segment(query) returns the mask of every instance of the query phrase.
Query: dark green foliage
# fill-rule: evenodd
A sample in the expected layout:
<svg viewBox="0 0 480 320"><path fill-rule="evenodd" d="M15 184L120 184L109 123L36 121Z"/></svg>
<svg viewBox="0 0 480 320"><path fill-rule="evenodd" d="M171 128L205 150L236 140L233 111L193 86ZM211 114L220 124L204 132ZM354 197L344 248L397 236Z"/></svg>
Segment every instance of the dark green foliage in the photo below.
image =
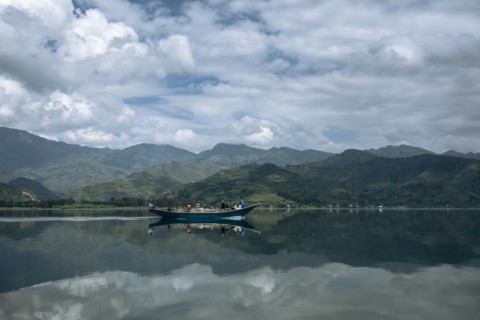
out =
<svg viewBox="0 0 480 320"><path fill-rule="evenodd" d="M271 164L260 165L252 164L234 168L226 169L215 174L202 181L185 185L172 191L173 196L184 202L190 199L196 202L206 203L208 205L218 205L222 200L238 202L242 197L251 203L260 201L266 204L284 203L289 201L278 194L285 190L293 190L299 181L304 180L301 177L275 165Z"/></svg>
<svg viewBox="0 0 480 320"><path fill-rule="evenodd" d="M480 161L452 157L432 155L427 154L408 158L391 159L387 158L363 156L357 152L347 151L323 162L304 167L302 171L296 170L299 174L308 175L319 185L323 185L329 196L326 201L333 202L345 200L346 195L351 194L350 201L356 201L363 205L372 204L426 206L442 206L446 205L465 206L480 206ZM339 195L332 194L332 190L339 190Z"/></svg>
<svg viewBox="0 0 480 320"><path fill-rule="evenodd" d="M448 151L443 153L442 155L444 155L456 157L462 157L467 158L476 159L480 160L480 153L471 153L473 152L465 153L461 153L451 150Z"/></svg>
<svg viewBox="0 0 480 320"><path fill-rule="evenodd" d="M365 150L377 156L391 158L398 158L409 157L426 154L435 154L428 150L421 148L406 145L394 146L389 145L389 146L384 147L377 149L373 149Z"/></svg>
<svg viewBox="0 0 480 320"><path fill-rule="evenodd" d="M271 163L279 165L296 165L304 163L323 160L333 155L334 154L315 150L310 150L300 151L284 147L280 148L272 148L268 150L255 148L244 145L235 145L220 143L210 150L204 151L198 155L201 159L205 159L223 166L238 166L253 163L263 164L267 163Z"/></svg>
<svg viewBox="0 0 480 320"><path fill-rule="evenodd" d="M175 162L186 162L196 158L195 154L191 152L171 146L167 145L140 144L121 150L114 150L102 159L102 162L111 166L123 168L136 171L145 169L155 164L161 164Z"/></svg>
<svg viewBox="0 0 480 320"><path fill-rule="evenodd" d="M27 179L27 178L20 177L15 179L7 183L10 185L28 191L36 195L42 200L54 200L58 199L58 196L46 188L40 183L34 180Z"/></svg>
<svg viewBox="0 0 480 320"><path fill-rule="evenodd" d="M79 201L91 201L104 202L106 201L117 202L121 199L128 198L140 198L152 201L162 195L166 190L186 183L200 180L220 170L221 168L213 164L206 161L193 161L186 163L175 162L168 164L156 165L140 172L134 173L127 177L99 183L91 185L81 188L69 195Z"/></svg>
<svg viewBox="0 0 480 320"><path fill-rule="evenodd" d="M393 206L480 206L480 160L473 159L475 154L460 156L435 155L424 149L409 146L387 147L369 151L349 150L337 155L313 150L299 151L287 148L258 149L242 145L217 144L213 149L196 154L170 146L142 144L121 150L100 149L83 147L47 140L19 130L0 128L0 182L7 182L14 178L25 177L12 183L17 187L3 185L0 199L4 204L22 201L35 203L46 198L49 206L56 197L47 194L51 191L62 197L84 202L120 205L142 205L150 201L167 205L195 201L217 206L222 200L236 202L245 197L250 203L260 202L264 205L347 206L351 205L368 206L384 205Z"/></svg>
<svg viewBox="0 0 480 320"><path fill-rule="evenodd" d="M4 183L0 183L0 207L26 206L33 206L38 204L40 199L34 194L30 192L24 191L18 188Z"/></svg>
<svg viewBox="0 0 480 320"><path fill-rule="evenodd" d="M467 159L427 154L409 158L389 158L377 157L366 152L355 150L348 150L343 153L321 162L296 166L279 167L272 164L250 165L224 170L202 181L178 187L171 191L172 197L184 202L195 201L211 204L217 204L222 200L236 200L244 197L251 202L261 202L265 205L304 205L315 206L334 205L347 206L351 205L370 206L386 205L391 206L418 206L422 207L433 206L480 206L480 161Z"/></svg>
<svg viewBox="0 0 480 320"><path fill-rule="evenodd" d="M124 178L129 175L155 165L177 162L183 163L201 159L208 161L218 167L237 166L254 162L259 163L271 162L279 165L288 164L296 164L321 160L333 154L313 150L299 151L287 148L273 148L269 150L258 149L242 145L219 144L211 150L202 152L198 155L188 151L167 145L140 144L121 150L116 150L84 147L48 140L20 130L5 128L0 128L0 182L6 182L17 177L23 177L40 182L55 193L63 196L81 187L120 178Z"/></svg>

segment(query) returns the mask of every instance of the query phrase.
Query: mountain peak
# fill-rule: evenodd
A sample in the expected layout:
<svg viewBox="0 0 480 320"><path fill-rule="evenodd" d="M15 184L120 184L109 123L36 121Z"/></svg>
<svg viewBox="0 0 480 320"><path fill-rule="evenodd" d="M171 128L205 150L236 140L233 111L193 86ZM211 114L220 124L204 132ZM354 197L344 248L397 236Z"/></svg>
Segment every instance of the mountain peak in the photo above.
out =
<svg viewBox="0 0 480 320"><path fill-rule="evenodd" d="M333 156L329 158L322 162L322 165L331 166L331 165L338 166L349 166L355 164L368 162L378 157L366 151L359 150L355 149L348 149L343 152L339 154Z"/></svg>
<svg viewBox="0 0 480 320"><path fill-rule="evenodd" d="M425 154L436 154L428 150L418 147L403 144L398 146L390 145L376 149L371 149L365 150L368 152L378 156L390 158L402 158Z"/></svg>

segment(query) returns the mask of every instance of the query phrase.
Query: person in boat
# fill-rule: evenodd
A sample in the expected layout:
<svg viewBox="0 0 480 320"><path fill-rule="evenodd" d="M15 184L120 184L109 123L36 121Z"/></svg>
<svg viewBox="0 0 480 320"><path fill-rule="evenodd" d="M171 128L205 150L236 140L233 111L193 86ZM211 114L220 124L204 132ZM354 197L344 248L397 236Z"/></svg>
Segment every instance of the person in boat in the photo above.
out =
<svg viewBox="0 0 480 320"><path fill-rule="evenodd" d="M186 207L187 211L191 211L192 209L192 204L189 202Z"/></svg>
<svg viewBox="0 0 480 320"><path fill-rule="evenodd" d="M225 210L227 205L226 205L225 201L222 200L221 207L222 212L224 210Z"/></svg>

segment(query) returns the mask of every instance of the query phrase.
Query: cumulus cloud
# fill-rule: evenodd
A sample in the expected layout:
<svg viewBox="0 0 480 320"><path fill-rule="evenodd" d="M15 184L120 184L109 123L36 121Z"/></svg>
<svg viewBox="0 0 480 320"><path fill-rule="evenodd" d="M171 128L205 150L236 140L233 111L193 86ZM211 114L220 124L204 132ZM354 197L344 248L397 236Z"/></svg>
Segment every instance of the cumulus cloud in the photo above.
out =
<svg viewBox="0 0 480 320"><path fill-rule="evenodd" d="M92 127L86 127L88 128L83 128L65 131L62 136L66 142L75 143L83 145L92 145L96 147L105 147L110 145L113 143L121 145L124 141L127 135L121 134L115 134L96 129Z"/></svg>
<svg viewBox="0 0 480 320"><path fill-rule="evenodd" d="M271 129L267 127L264 126L260 126L257 132L254 133L247 136L247 140L250 144L259 145L268 145L268 141L269 142L273 139L274 135Z"/></svg>
<svg viewBox="0 0 480 320"><path fill-rule="evenodd" d="M138 38L134 30L121 22L109 23L105 17L100 11L93 9L88 9L84 15L80 13L78 18L74 19L66 32L65 41L59 49L59 52L64 55L67 61L73 62L103 55L110 51L122 51L127 50L132 47L132 43L138 42ZM145 51L138 47L138 52L140 55Z"/></svg>
<svg viewBox="0 0 480 320"><path fill-rule="evenodd" d="M93 115L92 107L84 97L78 95L70 96L60 92L53 92L50 97L51 101L45 105L44 109L46 114L44 121L47 125L51 122L57 123L57 121L65 122L75 124L90 121ZM50 119L53 118L53 121Z"/></svg>
<svg viewBox="0 0 480 320"><path fill-rule="evenodd" d="M165 39L160 40L158 45L158 49L164 56L167 63L167 67L170 72L175 73L180 73L184 71L193 71L195 66L194 59L191 50L188 38L186 36L177 34L169 37Z"/></svg>
<svg viewBox="0 0 480 320"><path fill-rule="evenodd" d="M256 119L248 115L243 117L237 122L233 124L234 129L237 134L239 141L246 140L248 145L256 146L258 147L267 146L276 137L271 127L278 129L277 125L267 120Z"/></svg>
<svg viewBox="0 0 480 320"><path fill-rule="evenodd" d="M195 139L196 135L193 130L187 129L180 129L176 131L174 135L174 141L175 141L182 144L192 143Z"/></svg>
<svg viewBox="0 0 480 320"><path fill-rule="evenodd" d="M13 15L18 16L25 15L35 20L38 20L42 26L54 30L63 26L66 20L68 20L69 12L74 8L70 0L61 0L57 1L51 0L39 0L41 1L29 0L22 1L16 0L4 0L0 7L0 13L6 13L7 19Z"/></svg>
<svg viewBox="0 0 480 320"><path fill-rule="evenodd" d="M373 148L402 142L441 152L447 149L479 152L480 138L476 124L480 118L476 103L480 98L480 31L479 6L470 1L425 1L420 4L411 2L345 1L336 2L300 1L186 1L169 6L171 2L114 0L50 1L8 1L0 3L0 94L2 98L0 124L63 139L68 135L73 142L120 147L141 142L173 143L193 151L200 151L219 142L244 143L260 147L285 146L301 149L311 148L336 152L346 148ZM105 133L82 139L80 133L91 130ZM349 136L335 134L331 132L349 132ZM249 124L246 117L257 120Z"/></svg>
<svg viewBox="0 0 480 320"><path fill-rule="evenodd" d="M3 119L9 120L14 116L15 112L15 107L24 102L24 97L27 93L21 84L17 82L7 78L0 76L0 114Z"/></svg>

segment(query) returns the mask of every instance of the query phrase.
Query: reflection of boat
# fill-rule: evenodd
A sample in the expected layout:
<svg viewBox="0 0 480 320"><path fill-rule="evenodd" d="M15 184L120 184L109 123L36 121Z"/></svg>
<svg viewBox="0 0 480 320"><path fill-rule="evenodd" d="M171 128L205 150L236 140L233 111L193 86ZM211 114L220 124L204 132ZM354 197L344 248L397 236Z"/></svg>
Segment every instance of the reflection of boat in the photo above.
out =
<svg viewBox="0 0 480 320"><path fill-rule="evenodd" d="M163 218L176 219L218 219L242 219L253 209L259 205L257 204L245 207L233 210L226 210L209 212L206 208L204 211L197 210L183 211L172 211L151 207L150 210L151 213L155 213Z"/></svg>
<svg viewBox="0 0 480 320"><path fill-rule="evenodd" d="M235 227L235 226L247 229L255 230L254 226L244 220L217 219L196 219L192 218L186 219L165 219L165 218L153 223L149 224L148 228L160 227L158 226L179 225L198 225L198 227L206 226L210 226L229 225Z"/></svg>
<svg viewBox="0 0 480 320"><path fill-rule="evenodd" d="M247 230L258 232L252 225L244 220L220 219L209 219L203 218L199 219L193 218L178 219L166 218L162 218L156 222L148 225L148 230L149 234L152 234L154 228L163 226L167 226L169 228L178 228L185 229L189 233L194 229L212 229L220 229L222 233L223 233L229 230L239 231L243 236L246 229Z"/></svg>

